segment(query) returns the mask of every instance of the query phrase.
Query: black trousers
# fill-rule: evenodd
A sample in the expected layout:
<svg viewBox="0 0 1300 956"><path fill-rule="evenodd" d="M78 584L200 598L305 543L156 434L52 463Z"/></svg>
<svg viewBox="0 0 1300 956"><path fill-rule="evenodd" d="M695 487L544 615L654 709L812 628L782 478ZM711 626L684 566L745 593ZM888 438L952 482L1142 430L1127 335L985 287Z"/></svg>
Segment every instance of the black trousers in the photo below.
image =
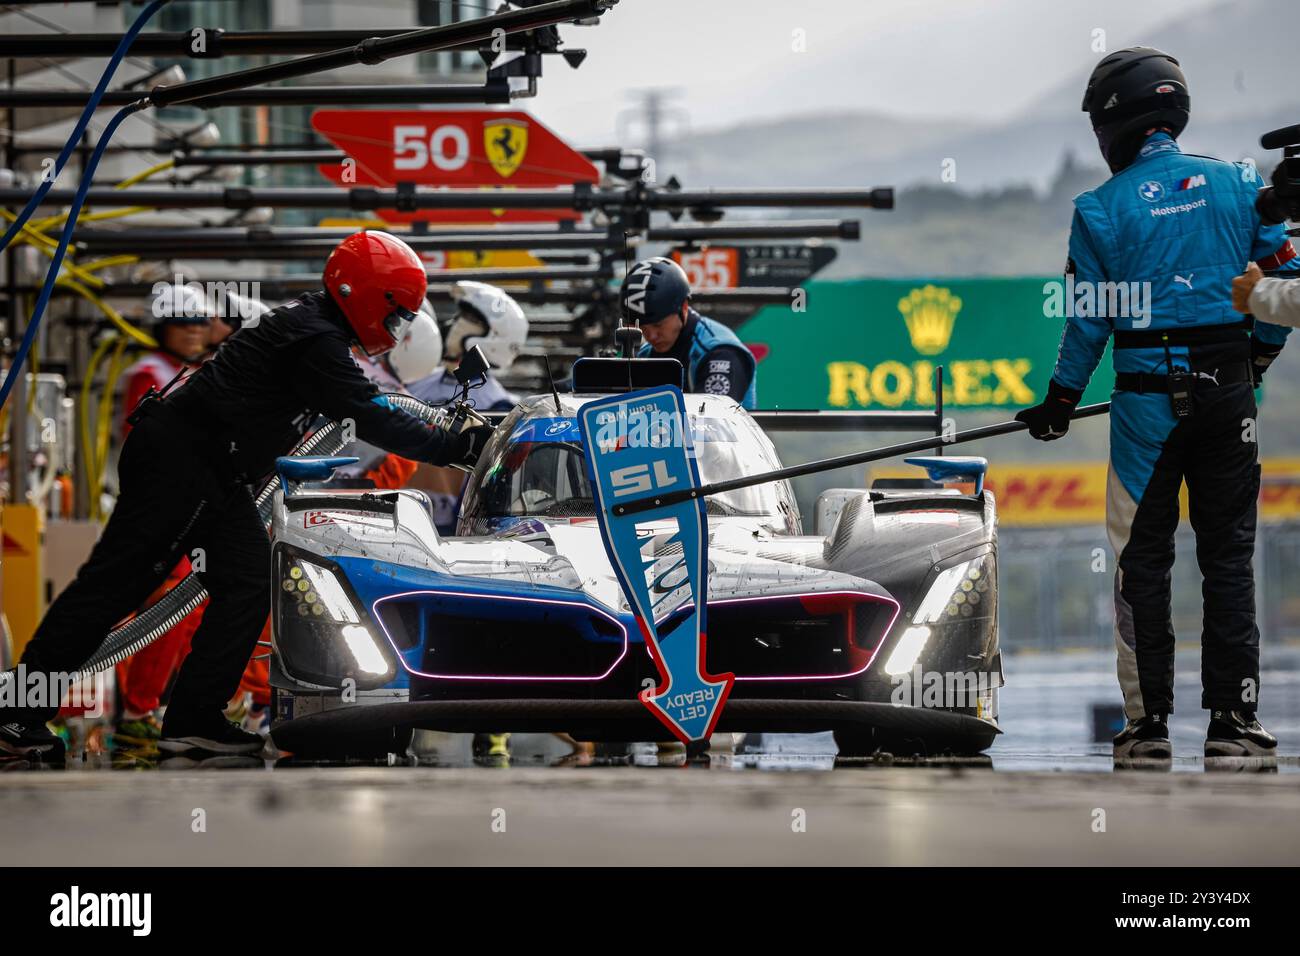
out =
<svg viewBox="0 0 1300 956"><path fill-rule="evenodd" d="M172 692L167 716L213 715L223 709L235 691L270 611L270 545L248 488L222 469L220 459L203 445L192 424L164 407L157 406L132 429L122 450L119 465L120 495L109 521L86 563L46 613L21 659L29 670L75 672L92 655L111 628L140 607L182 557L191 557L210 598Z"/></svg>
<svg viewBox="0 0 1300 956"><path fill-rule="evenodd" d="M1259 632L1256 623L1253 559L1260 480L1257 442L1253 440L1257 410L1252 386L1243 383L1196 390L1194 415L1176 422L1163 441L1150 447L1154 461L1150 479L1139 500L1133 501L1115 479L1115 440L1112 436L1112 478L1108 496L1108 524L1119 553L1116 588L1119 671L1129 717L1172 712L1175 640L1171 619L1171 570L1175 559L1174 536L1179 520L1179 490L1185 480L1198 563L1203 578L1202 707L1255 712L1259 688ZM1167 409L1166 395L1139 397L1138 401ZM1113 425L1124 424L1112 408ZM1125 448L1131 456L1146 452Z"/></svg>

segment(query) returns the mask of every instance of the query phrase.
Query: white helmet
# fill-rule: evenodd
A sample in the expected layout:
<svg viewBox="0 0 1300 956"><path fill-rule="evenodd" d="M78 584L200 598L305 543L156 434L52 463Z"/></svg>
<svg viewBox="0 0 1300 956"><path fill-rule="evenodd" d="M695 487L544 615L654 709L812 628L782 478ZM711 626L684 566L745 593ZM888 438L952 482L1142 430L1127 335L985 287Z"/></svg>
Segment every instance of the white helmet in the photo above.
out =
<svg viewBox="0 0 1300 956"><path fill-rule="evenodd" d="M442 362L443 348L442 336L432 308L426 301L421 306L416 318L408 323L403 335L386 355L388 365L404 385L429 377Z"/></svg>
<svg viewBox="0 0 1300 956"><path fill-rule="evenodd" d="M480 346L485 357L494 368L500 370L508 368L516 358L528 334L528 321L518 303L504 291L492 285L473 281L458 281L452 286L451 295L461 308L482 319L488 326L487 335L466 337L462 345L462 352L476 345Z"/></svg>
<svg viewBox="0 0 1300 956"><path fill-rule="evenodd" d="M159 324L175 323L182 324L194 323L198 324L207 323L216 313L213 304L198 283L177 284L160 281L153 286L150 309L152 317Z"/></svg>
<svg viewBox="0 0 1300 956"><path fill-rule="evenodd" d="M223 290L224 302L224 308L221 315L226 324L236 329L253 319L258 319L271 311L270 307L260 300L250 296L243 295L233 291Z"/></svg>

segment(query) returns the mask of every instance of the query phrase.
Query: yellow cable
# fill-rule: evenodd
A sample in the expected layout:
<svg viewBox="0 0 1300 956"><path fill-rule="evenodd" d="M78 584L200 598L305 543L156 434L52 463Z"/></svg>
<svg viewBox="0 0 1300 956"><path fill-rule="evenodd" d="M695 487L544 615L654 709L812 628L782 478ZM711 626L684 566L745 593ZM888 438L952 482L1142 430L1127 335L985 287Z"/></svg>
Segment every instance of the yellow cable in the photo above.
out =
<svg viewBox="0 0 1300 956"><path fill-rule="evenodd" d="M115 188L120 190L129 188L129 187L149 178L158 173L174 167L174 159L169 158L157 164L127 178L118 183Z"/></svg>
<svg viewBox="0 0 1300 956"><path fill-rule="evenodd" d="M63 225L67 219L67 213L48 217L25 224L22 231L34 239L38 237L52 249L58 244L52 237L41 235L50 228ZM126 217L142 213L155 211L153 207L141 206L134 206L84 213L78 217L78 222L94 222ZM129 177L115 185L115 189L124 190L174 166L174 159L168 159ZM17 217L7 210L2 210L3 214L12 222Z"/></svg>
<svg viewBox="0 0 1300 956"><path fill-rule="evenodd" d="M36 224L28 223L21 226L22 241L28 242L39 247L44 247L52 249L57 247L58 243L54 238L45 235L37 229ZM0 210L0 214L10 222L16 221L17 215L7 210Z"/></svg>
<svg viewBox="0 0 1300 956"><path fill-rule="evenodd" d="M138 262L140 257L136 255L122 254L114 256L104 258L83 263L79 267L86 272L93 272L121 265L132 264Z"/></svg>
<svg viewBox="0 0 1300 956"><path fill-rule="evenodd" d="M87 367L80 395L82 460L85 464L90 500L90 517L97 522L103 518L100 508L100 493L103 473L106 469L107 449L103 451L103 462L99 460L97 450L101 443L92 437L90 426L91 418L91 391L98 367L107 349L115 343L120 343L114 358L115 365L119 360L123 349L132 341L150 349L158 348L157 340L129 323L111 306L94 293L70 279L60 278L57 282L72 289L99 309L123 334L115 333L101 341L93 353ZM111 414L103 409L113 407L110 392L101 402L100 430L98 435L103 435L104 415L108 415L109 428L111 425ZM121 369L110 365L110 387L114 387Z"/></svg>
<svg viewBox="0 0 1300 956"><path fill-rule="evenodd" d="M19 241L29 243L48 258L53 259L58 243L50 237L38 232L30 225L23 225ZM87 272L73 262L70 257L65 257L63 267L68 273L97 288L103 288L105 284L103 280ZM0 210L0 214L11 221L17 219L15 215L6 210Z"/></svg>
<svg viewBox="0 0 1300 956"><path fill-rule="evenodd" d="M57 282L71 289L93 304L122 332L139 345L149 349L159 348L159 343L153 336L128 322L119 312L96 294L73 280L61 277Z"/></svg>
<svg viewBox="0 0 1300 956"><path fill-rule="evenodd" d="M124 337L119 340L109 364L109 368L98 407L99 426L96 437L96 486L102 487L104 474L107 468L109 450L113 428L113 413L115 406L115 392L118 380L124 369L123 357L129 342Z"/></svg>
<svg viewBox="0 0 1300 956"><path fill-rule="evenodd" d="M102 289L107 285L103 279L85 270L80 266L71 261L70 257L65 256L61 271L81 282L98 289ZM48 258L53 259L54 252L40 245L35 246ZM62 281L68 276L61 276L58 281Z"/></svg>
<svg viewBox="0 0 1300 956"><path fill-rule="evenodd" d="M118 207L100 211L85 213L78 218L79 223L86 221L101 221L155 211L154 207L134 206L130 207ZM30 223L33 228L43 231L62 224L67 216L59 215L43 219Z"/></svg>
<svg viewBox="0 0 1300 956"><path fill-rule="evenodd" d="M160 172L164 171L174 166L174 160L168 159L144 170L116 184L114 188L118 190L125 190ZM69 218L67 213L52 216L33 224L35 228L43 231L54 226L61 226ZM78 222L87 221L96 221L131 214L130 211L114 210L110 214L94 213L78 216ZM140 211L146 207L127 207L128 210Z"/></svg>
<svg viewBox="0 0 1300 956"><path fill-rule="evenodd" d="M104 353L121 337L117 333L103 338L93 352L88 362L80 393L80 416L82 453L81 459L85 468L89 493L90 516L92 520L100 521L100 487L95 484L95 472L94 449L90 425L91 418L90 405L93 382Z"/></svg>

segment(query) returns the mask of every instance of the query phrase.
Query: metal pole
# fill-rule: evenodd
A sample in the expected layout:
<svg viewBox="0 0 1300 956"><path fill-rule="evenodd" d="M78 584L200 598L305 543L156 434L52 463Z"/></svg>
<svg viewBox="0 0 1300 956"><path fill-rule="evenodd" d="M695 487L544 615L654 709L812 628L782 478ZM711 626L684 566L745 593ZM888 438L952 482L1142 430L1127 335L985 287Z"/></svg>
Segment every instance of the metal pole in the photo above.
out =
<svg viewBox="0 0 1300 956"><path fill-rule="evenodd" d="M206 41L206 50L195 52L193 34L189 32L143 32L131 47L132 55L142 57L209 59L242 56L300 55L326 52L357 44L372 37L388 38L409 34L421 28L415 27L381 30L303 30L227 31L221 28L195 26L195 30L202 30ZM91 58L112 56L121 38L119 34L30 34L0 37L0 58ZM480 47L475 43L464 43L447 49L474 52ZM517 50L521 46L507 42L507 50Z"/></svg>
<svg viewBox="0 0 1300 956"><path fill-rule="evenodd" d="M500 32L511 33L552 25L569 20L599 16L616 4L619 0L556 0L550 3L388 37L373 36L353 46L151 90L147 98L156 107L180 105L241 89L328 71L356 64L374 65L395 57L445 48L457 44L488 41Z"/></svg>
<svg viewBox="0 0 1300 956"><path fill-rule="evenodd" d="M893 208L892 188L783 190L703 190L688 194L659 189L639 196L636 190L589 188L582 184L574 188L493 190L452 187L447 189L293 187L267 188L234 187L215 189L134 188L127 190L99 187L88 190L87 206L124 207L245 209L262 206L278 208L347 208L363 210L393 208L409 211L424 209L570 209L585 211L593 208L667 210L682 208L757 207ZM73 201L74 190L52 188L43 199L44 205L67 205ZM30 193L25 189L0 188L0 202L26 201Z"/></svg>
<svg viewBox="0 0 1300 956"><path fill-rule="evenodd" d="M699 487L631 500L612 509L615 516L642 512L692 499L752 486L880 460L930 450L934 440L931 435L915 440L857 453L809 462L750 476L717 482ZM950 445L979 440L1025 430L1028 426L1022 422L1013 420L958 432L944 444ZM1109 413L1110 403L1104 402L1077 408L1070 418L1080 419Z"/></svg>
<svg viewBox="0 0 1300 956"><path fill-rule="evenodd" d="M691 225L672 225L650 228L646 233L646 241L689 242L715 242L723 240L755 240L766 241L821 238L853 241L860 239L860 222L856 220L790 220L783 222L755 222Z"/></svg>
<svg viewBox="0 0 1300 956"><path fill-rule="evenodd" d="M238 106L279 105L358 105L505 104L511 101L509 80L489 79L482 84L303 86L270 87L258 86L228 91L187 101L186 105L201 109ZM86 91L29 89L6 91L0 97L0 104L7 107L34 108L84 107L90 94ZM141 93L129 90L108 90L97 103L100 109L118 108L141 100Z"/></svg>
<svg viewBox="0 0 1300 956"><path fill-rule="evenodd" d="M200 233L178 237L172 242L162 238L138 238L128 229L111 238L101 233L93 237L73 238L78 247L90 252L124 251L146 257L157 256L171 259L182 248L187 258L265 258L269 260L327 258L341 238L284 239L276 236L235 238L206 238ZM470 235L405 234L402 238L416 251L466 250L592 250L610 246L613 241L602 233L590 235L554 233L533 235L505 233L496 236Z"/></svg>

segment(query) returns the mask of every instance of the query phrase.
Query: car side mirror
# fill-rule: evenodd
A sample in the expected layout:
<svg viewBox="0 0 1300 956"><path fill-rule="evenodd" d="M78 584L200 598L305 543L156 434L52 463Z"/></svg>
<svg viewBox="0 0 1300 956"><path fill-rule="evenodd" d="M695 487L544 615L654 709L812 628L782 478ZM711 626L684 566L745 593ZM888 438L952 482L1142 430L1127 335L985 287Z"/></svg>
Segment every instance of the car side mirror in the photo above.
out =
<svg viewBox="0 0 1300 956"><path fill-rule="evenodd" d="M466 351L454 372L457 381L463 386L467 386L486 376L490 366L479 346L476 345Z"/></svg>

